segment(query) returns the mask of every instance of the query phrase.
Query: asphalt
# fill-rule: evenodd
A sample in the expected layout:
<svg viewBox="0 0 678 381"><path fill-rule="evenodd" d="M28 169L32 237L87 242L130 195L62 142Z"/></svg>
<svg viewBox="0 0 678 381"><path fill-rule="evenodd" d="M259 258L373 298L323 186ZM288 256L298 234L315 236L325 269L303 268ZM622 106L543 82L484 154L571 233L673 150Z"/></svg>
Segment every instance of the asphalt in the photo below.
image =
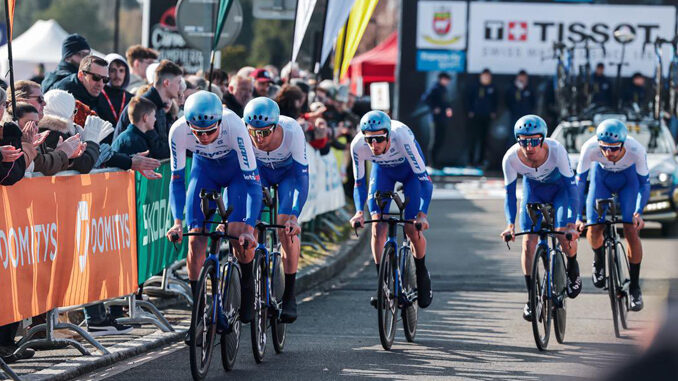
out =
<svg viewBox="0 0 678 381"><path fill-rule="evenodd" d="M376 311L367 302L375 292L376 273L367 248L338 276L303 294L297 322L288 326L286 347L282 354L274 354L270 339L263 364L256 364L252 356L248 326L244 327L235 369L227 373L222 370L218 347L207 379L287 380L382 379L574 380L599 378L632 358L650 340L662 314L670 282L678 278L676 251L678 238L661 238L657 229L649 229L642 234L645 254L641 275L646 307L642 312L630 314L630 329L615 339L607 294L593 287L590 278L592 252L584 241L580 241L579 259L585 288L577 299L569 301L565 344L558 344L553 334L547 352L536 350L530 324L521 319L522 307L526 300L523 277L520 271L520 244L514 244L510 250L497 238L504 225L502 200L433 200L430 210L431 229L426 233L429 244L427 265L432 275L434 302L427 310L420 310L416 343L406 343L400 325L392 351L383 350L379 342ZM166 346L78 378L82 380L185 380L191 378L187 348L180 343Z"/></svg>

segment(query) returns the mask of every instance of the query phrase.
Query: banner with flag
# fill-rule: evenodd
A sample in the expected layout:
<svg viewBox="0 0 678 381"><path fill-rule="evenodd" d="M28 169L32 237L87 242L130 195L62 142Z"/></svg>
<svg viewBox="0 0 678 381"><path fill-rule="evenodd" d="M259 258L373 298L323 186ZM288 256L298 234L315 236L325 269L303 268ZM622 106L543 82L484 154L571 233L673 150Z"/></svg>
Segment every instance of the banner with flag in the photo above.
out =
<svg viewBox="0 0 678 381"><path fill-rule="evenodd" d="M337 52L341 50L341 54L336 54L341 61L340 65L334 65L335 75L339 69L338 78L341 80L346 74L349 65L357 50L360 41L364 33L369 21L379 0L356 0L349 15L348 20L345 27L337 38ZM342 43L342 48L338 47L340 39ZM335 58L335 63L338 61Z"/></svg>
<svg viewBox="0 0 678 381"><path fill-rule="evenodd" d="M344 26L355 0L328 0L325 18L325 25L323 33L323 38L320 63L320 67L324 64L332 50L339 32Z"/></svg>
<svg viewBox="0 0 678 381"><path fill-rule="evenodd" d="M220 0L219 3L218 16L217 23L214 35L214 38L212 46L212 51L216 50L217 45L221 36L229 11L233 2L230 0Z"/></svg>
<svg viewBox="0 0 678 381"><path fill-rule="evenodd" d="M295 62L307 29L316 4L317 0L298 0L296 12L294 36L293 43L292 62Z"/></svg>

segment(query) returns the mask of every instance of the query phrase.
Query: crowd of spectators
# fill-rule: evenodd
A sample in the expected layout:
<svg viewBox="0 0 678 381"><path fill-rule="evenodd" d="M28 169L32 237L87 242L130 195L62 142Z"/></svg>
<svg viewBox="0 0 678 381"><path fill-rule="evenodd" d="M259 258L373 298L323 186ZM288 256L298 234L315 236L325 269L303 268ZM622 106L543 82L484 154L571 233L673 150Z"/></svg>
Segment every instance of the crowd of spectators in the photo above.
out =
<svg viewBox="0 0 678 381"><path fill-rule="evenodd" d="M38 175L51 176L63 171L72 170L85 174L100 168L132 169L151 179L161 177L155 170L169 156L168 135L171 125L182 116L184 100L190 95L200 90L212 91L221 98L225 107L242 117L244 106L254 97L265 96L278 101L282 114L296 119L305 130L308 143L322 155L330 155L332 147L339 150L341 173L347 196L352 194L353 182L349 147L361 114L369 110L357 110L355 103L356 98L345 85L338 85L330 80L317 81L315 76L290 63L280 70L272 65L256 68L249 65L231 73L216 69L209 73L186 74L182 67L168 60L159 60L158 52L139 45L131 46L124 57L113 52L104 57L93 55L87 40L78 34L71 34L63 41L62 58L55 71L44 73L44 69L29 80L16 80L13 92L6 87L0 88L0 185L11 186L24 178ZM126 332L132 328L117 323L115 319L124 315L121 307L113 307L107 311L103 304L96 304L85 309L88 332L94 335ZM7 362L32 357L34 352L30 350L13 355L18 322L0 327L0 356Z"/></svg>

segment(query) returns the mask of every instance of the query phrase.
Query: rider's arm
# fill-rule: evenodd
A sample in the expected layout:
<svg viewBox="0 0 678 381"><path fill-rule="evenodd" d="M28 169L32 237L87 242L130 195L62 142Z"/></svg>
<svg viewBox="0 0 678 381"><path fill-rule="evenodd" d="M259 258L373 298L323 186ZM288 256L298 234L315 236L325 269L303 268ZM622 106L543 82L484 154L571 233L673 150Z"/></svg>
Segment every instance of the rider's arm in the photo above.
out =
<svg viewBox="0 0 678 381"><path fill-rule="evenodd" d="M181 127L184 123L183 118L176 121L171 128L168 137L170 149L170 162L172 175L170 183L170 204L173 216L175 220L183 220L184 212L184 208L186 200L185 177L186 147L185 135Z"/></svg>
<svg viewBox="0 0 678 381"><path fill-rule="evenodd" d="M517 200L516 193L517 173L510 163L511 159L511 151L508 151L504 157L502 163L505 185L506 194L505 199L504 207L507 224L514 226L517 214L517 206L516 208Z"/></svg>
<svg viewBox="0 0 678 381"><path fill-rule="evenodd" d="M591 147L591 145L595 143L597 146L597 140L592 144L590 140L584 144L581 150L580 158L577 167L576 183L577 191L577 195L579 202L579 206L577 210L576 217L577 221L583 220L582 211L582 205L586 205L585 197L587 182L592 162L591 155L597 147Z"/></svg>
<svg viewBox="0 0 678 381"><path fill-rule="evenodd" d="M635 213L642 214L643 210L647 203L649 199L650 193L649 170L647 163L647 156L645 152L642 154L637 156L635 166L636 164L636 174L638 178L639 184L639 191L636 204Z"/></svg>
<svg viewBox="0 0 678 381"><path fill-rule="evenodd" d="M240 168L245 182L247 195L246 216L246 223L250 226L254 227L260 211L262 202L262 189L258 170L256 164L256 159L251 140L248 135L244 122L232 113L233 117L228 119L229 126L231 133L231 146L236 150Z"/></svg>
<svg viewBox="0 0 678 381"><path fill-rule="evenodd" d="M353 196L356 212L362 211L367 200L367 186L365 168L365 163L364 159L360 157L360 150L364 141L362 133L358 133L354 138L351 147L351 153L354 177L355 179Z"/></svg>
<svg viewBox="0 0 678 381"><path fill-rule="evenodd" d="M559 144L558 168L563 178L563 186L567 187L568 193L569 203L571 210L570 210L572 217L578 217L578 213L580 213L580 200L574 174L572 170L567 152L564 146L560 145Z"/></svg>
<svg viewBox="0 0 678 381"><path fill-rule="evenodd" d="M294 139L292 148L293 170L296 178L295 185L295 191L296 195L292 207L292 214L298 218L308 197L309 180L307 151L307 147L303 130L295 120L296 127L298 127L295 131L297 132Z"/></svg>
<svg viewBox="0 0 678 381"><path fill-rule="evenodd" d="M401 134L402 139L401 140L405 155L406 156L411 168L419 180L421 188L419 211L427 214L432 195L433 185L431 180L426 170L422 152L418 143L415 139L412 131L408 129Z"/></svg>
<svg viewBox="0 0 678 381"><path fill-rule="evenodd" d="M576 177L577 197L579 201L579 206L576 212L576 220L579 221L583 219L582 214L582 205L585 205L585 195L586 191L587 179L589 174L589 170L582 173L578 172Z"/></svg>

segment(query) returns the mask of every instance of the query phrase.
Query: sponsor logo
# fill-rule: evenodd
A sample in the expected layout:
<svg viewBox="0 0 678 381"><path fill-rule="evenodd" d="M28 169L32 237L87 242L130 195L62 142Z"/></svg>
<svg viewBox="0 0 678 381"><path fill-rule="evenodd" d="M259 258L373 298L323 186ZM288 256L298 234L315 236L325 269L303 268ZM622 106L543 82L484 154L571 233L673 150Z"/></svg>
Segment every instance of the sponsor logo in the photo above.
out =
<svg viewBox="0 0 678 381"><path fill-rule="evenodd" d="M528 30L528 26L527 22L521 21L510 21L508 24L508 41L527 41Z"/></svg>
<svg viewBox="0 0 678 381"><path fill-rule="evenodd" d="M57 224L53 222L26 226L11 227L7 231L0 229L0 263L4 269L11 267L16 268L48 261L53 261L57 255Z"/></svg>
<svg viewBox="0 0 678 381"><path fill-rule="evenodd" d="M409 144L405 144L404 146L406 151L413 163L416 169L420 171L422 170L419 165L413 152L410 145Z"/></svg>
<svg viewBox="0 0 678 381"><path fill-rule="evenodd" d="M241 137L237 137L237 141L241 156L242 156L242 160L244 165L248 168L250 167L249 159L247 154L247 150L246 150L244 141Z"/></svg>
<svg viewBox="0 0 678 381"><path fill-rule="evenodd" d="M504 24L502 21L485 21L485 32L484 34L485 40L503 40Z"/></svg>
<svg viewBox="0 0 678 381"><path fill-rule="evenodd" d="M450 8L441 7L433 13L432 24L432 28L435 36L428 35L424 34L423 36L424 40L431 44L444 46L453 44L461 39L462 35L452 36L449 35L452 29L452 12Z"/></svg>
<svg viewBox="0 0 678 381"><path fill-rule="evenodd" d="M76 213L76 249L78 257L79 268L82 273L85 269L88 255L104 254L107 253L117 253L122 249L129 249L131 245L130 221L129 214L119 214L91 217L89 209L89 205L87 201L79 201Z"/></svg>
<svg viewBox="0 0 678 381"><path fill-rule="evenodd" d="M260 180L260 176L259 174L251 173L249 174L244 174L243 177L246 180L250 181L254 181L259 182Z"/></svg>

